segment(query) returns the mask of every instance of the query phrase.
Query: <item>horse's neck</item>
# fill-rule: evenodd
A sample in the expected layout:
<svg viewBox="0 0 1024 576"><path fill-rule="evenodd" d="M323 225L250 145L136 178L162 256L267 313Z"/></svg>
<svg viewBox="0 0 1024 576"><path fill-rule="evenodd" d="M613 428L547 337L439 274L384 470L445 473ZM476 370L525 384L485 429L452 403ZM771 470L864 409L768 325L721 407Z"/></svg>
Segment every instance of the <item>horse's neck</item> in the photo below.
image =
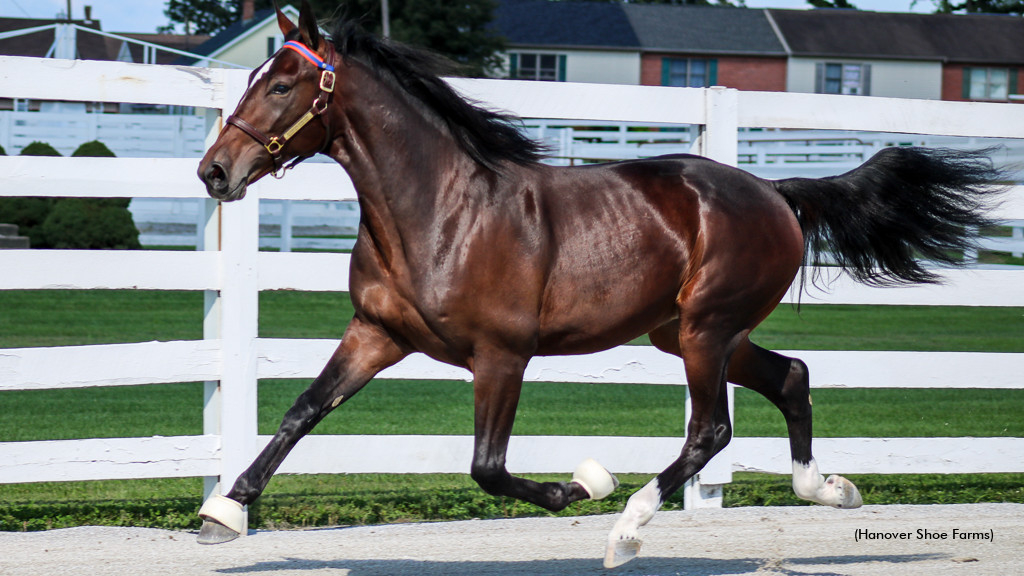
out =
<svg viewBox="0 0 1024 576"><path fill-rule="evenodd" d="M361 208L366 216L363 221L378 242L406 244L416 240L410 237L428 229L440 203L444 202L444 195L459 192L451 188L452 173L472 162L445 128L416 109L404 96L373 78L359 85L352 95L343 95L339 117L333 122L342 129L335 135L329 154L346 169L356 188Z"/></svg>

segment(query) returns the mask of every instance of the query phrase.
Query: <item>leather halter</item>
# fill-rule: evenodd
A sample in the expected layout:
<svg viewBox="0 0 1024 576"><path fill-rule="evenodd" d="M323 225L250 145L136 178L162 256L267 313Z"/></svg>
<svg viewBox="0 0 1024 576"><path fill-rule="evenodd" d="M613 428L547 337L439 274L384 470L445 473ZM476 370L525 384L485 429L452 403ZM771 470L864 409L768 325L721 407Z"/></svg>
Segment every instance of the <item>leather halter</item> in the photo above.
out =
<svg viewBox="0 0 1024 576"><path fill-rule="evenodd" d="M279 136L268 136L240 117L232 115L227 118L226 124L235 126L264 146L272 158L273 168L272 174L276 178L282 178L287 170L313 155L296 157L289 165L280 165L282 151L287 142L312 120L325 112L329 104L334 89L336 77L334 67L335 52L329 42L327 44L327 59L323 59L307 46L297 41L288 41L281 48L295 51L321 71L319 83L320 91L307 112ZM323 151L330 142L330 130L325 117L321 117L327 132L324 144L316 153Z"/></svg>

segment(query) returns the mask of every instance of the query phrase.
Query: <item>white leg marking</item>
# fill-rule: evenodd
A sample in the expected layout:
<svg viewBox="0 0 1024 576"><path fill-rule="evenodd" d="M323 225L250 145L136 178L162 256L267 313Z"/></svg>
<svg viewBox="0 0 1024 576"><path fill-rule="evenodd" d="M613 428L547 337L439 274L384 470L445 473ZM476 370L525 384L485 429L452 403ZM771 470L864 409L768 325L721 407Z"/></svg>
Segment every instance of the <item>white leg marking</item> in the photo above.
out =
<svg viewBox="0 0 1024 576"><path fill-rule="evenodd" d="M862 499L856 486L847 479L837 475L831 475L826 479L819 473L817 463L813 459L806 465L793 460L793 489L797 496L803 499L825 505L841 508L859 508L862 504Z"/></svg>
<svg viewBox="0 0 1024 576"><path fill-rule="evenodd" d="M662 504L662 495L656 479L650 482L630 497L622 514L609 535L604 564L605 568L613 568L622 565L637 556L641 545L641 541L638 536L639 527L646 525L653 517Z"/></svg>

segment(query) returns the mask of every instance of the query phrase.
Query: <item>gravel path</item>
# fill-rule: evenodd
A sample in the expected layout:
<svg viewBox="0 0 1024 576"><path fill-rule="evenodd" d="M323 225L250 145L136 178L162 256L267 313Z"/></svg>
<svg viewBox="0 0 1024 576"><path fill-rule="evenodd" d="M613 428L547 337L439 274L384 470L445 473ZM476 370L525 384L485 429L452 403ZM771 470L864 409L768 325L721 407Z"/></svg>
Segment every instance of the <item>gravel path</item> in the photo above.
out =
<svg viewBox="0 0 1024 576"><path fill-rule="evenodd" d="M640 558L614 571L601 568L604 542L616 516L472 521L341 528L298 531L260 531L231 543L210 547L197 545L191 533L135 528L88 527L32 533L0 533L0 573L6 576L113 575L177 576L266 574L272 576L435 576L625 574L638 575L862 575L895 574L902 576L959 574L1000 575L1021 574L1024 569L1024 504L869 506L850 512L821 507L762 507L661 513L641 532L646 541ZM960 539L964 533L985 535L984 539ZM924 538L924 530L936 537ZM890 540L878 535L890 532Z"/></svg>

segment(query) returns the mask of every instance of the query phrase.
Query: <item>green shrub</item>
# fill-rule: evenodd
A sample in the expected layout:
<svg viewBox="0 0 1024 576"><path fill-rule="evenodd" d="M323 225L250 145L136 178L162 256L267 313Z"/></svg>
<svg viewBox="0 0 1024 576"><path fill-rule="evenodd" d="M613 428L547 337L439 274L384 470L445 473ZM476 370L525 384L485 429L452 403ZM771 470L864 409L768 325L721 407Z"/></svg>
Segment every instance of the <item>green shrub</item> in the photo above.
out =
<svg viewBox="0 0 1024 576"><path fill-rule="evenodd" d="M47 242L52 248L63 249L137 249L141 247L138 238L138 233L124 199L85 198L63 198L58 200L43 224L42 229Z"/></svg>
<svg viewBox="0 0 1024 576"><path fill-rule="evenodd" d="M57 201L53 198L37 197L0 197L0 223L16 224L19 228L19 234L29 237L31 247L48 247L42 229L43 223ZM19 155L24 156L60 156L59 152L47 143L36 141L31 143L22 150Z"/></svg>
<svg viewBox="0 0 1024 576"><path fill-rule="evenodd" d="M141 249L138 239L138 232L128 207L131 199L123 198L60 198L55 202L42 225L42 235L47 246L59 249ZM90 141L81 145L72 153L72 157L115 157L114 153L100 141Z"/></svg>
<svg viewBox="0 0 1024 576"><path fill-rule="evenodd" d="M47 143L38 141L34 141L24 148L19 155L26 156L62 156L57 150Z"/></svg>
<svg viewBox="0 0 1024 576"><path fill-rule="evenodd" d="M81 144L72 154L71 157L115 157L115 154L104 144L97 140L95 140Z"/></svg>

